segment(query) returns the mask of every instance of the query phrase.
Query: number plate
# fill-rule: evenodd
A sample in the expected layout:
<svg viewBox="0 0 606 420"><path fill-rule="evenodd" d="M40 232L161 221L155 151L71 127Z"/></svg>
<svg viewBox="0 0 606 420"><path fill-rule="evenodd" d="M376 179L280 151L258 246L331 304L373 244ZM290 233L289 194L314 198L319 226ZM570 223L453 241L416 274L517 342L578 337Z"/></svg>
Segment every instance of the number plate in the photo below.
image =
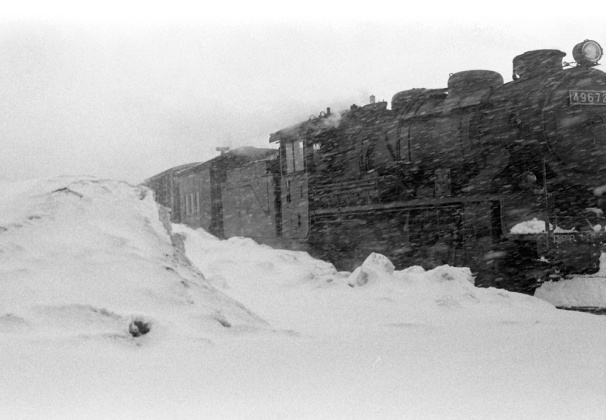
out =
<svg viewBox="0 0 606 420"><path fill-rule="evenodd" d="M606 91L582 90L570 90L570 103L573 105L602 105L606 106Z"/></svg>

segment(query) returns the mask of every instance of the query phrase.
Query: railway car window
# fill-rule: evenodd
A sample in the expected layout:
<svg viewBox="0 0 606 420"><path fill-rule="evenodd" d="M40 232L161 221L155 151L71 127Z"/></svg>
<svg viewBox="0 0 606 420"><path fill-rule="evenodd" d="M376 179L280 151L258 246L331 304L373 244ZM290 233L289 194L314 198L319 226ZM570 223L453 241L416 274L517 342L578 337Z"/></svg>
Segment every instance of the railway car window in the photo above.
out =
<svg viewBox="0 0 606 420"><path fill-rule="evenodd" d="M185 213L186 215L196 213L194 212L199 211L199 193L189 193L184 195L185 199Z"/></svg>
<svg viewBox="0 0 606 420"><path fill-rule="evenodd" d="M294 170L293 148L293 143L285 143L284 146L286 154L286 169L287 173L292 173Z"/></svg>
<svg viewBox="0 0 606 420"><path fill-rule="evenodd" d="M294 170L296 171L300 171L304 170L304 146L303 141L299 140L293 143L294 153Z"/></svg>
<svg viewBox="0 0 606 420"><path fill-rule="evenodd" d="M291 173L304 170L304 144L302 140L298 140L292 143L288 143L284 144L285 153L286 161L286 173Z"/></svg>

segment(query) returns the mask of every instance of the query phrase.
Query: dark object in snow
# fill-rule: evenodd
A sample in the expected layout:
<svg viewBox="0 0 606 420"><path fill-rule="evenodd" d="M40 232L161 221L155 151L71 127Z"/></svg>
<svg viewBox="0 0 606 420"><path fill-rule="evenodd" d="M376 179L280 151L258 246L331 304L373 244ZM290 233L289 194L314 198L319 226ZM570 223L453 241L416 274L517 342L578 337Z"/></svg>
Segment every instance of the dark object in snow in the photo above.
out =
<svg viewBox="0 0 606 420"><path fill-rule="evenodd" d="M129 328L129 333L134 337L138 337L146 334L150 331L151 327L151 324L140 319L135 319L130 323Z"/></svg>
<svg viewBox="0 0 606 420"><path fill-rule="evenodd" d="M532 294L541 281L557 279L571 273L597 272L602 244L606 235L606 219L597 212L586 214L585 209L605 210L606 170L606 74L595 68L603 51L595 41L585 41L574 47L575 66L561 61L566 54L557 50L533 50L513 58L514 80L505 84L501 75L490 70L470 70L451 74L444 89L412 89L394 94L389 110L386 102L374 102L335 114L329 108L318 116L271 134L269 142L279 144L279 150L244 148L226 152L207 162L176 167L145 181L155 192L158 202L172 209L173 220L203 229L221 238L245 236L275 247L303 250L334 263L339 269L353 270L372 252L385 255L400 269L414 264L429 268L444 264L470 267L476 275L476 285L500 287ZM518 234L512 227L535 219L544 221L545 230Z"/></svg>
<svg viewBox="0 0 606 420"><path fill-rule="evenodd" d="M213 317L220 325L226 328L231 328L232 324L228 321L226 317L220 313L216 313Z"/></svg>
<svg viewBox="0 0 606 420"><path fill-rule="evenodd" d="M58 189L52 192L55 193L64 193L74 195L80 198L83 198L83 195L66 187Z"/></svg>
<svg viewBox="0 0 606 420"><path fill-rule="evenodd" d="M597 315L606 315L606 308L600 307L567 307L559 306L556 308L563 310L576 311L589 313Z"/></svg>

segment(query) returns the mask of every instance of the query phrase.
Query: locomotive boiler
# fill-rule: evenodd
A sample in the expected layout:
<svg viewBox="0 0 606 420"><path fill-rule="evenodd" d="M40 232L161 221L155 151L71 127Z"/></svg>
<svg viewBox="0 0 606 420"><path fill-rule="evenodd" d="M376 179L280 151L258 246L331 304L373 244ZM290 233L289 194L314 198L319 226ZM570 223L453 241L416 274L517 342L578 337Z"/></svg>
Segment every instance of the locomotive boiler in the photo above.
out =
<svg viewBox="0 0 606 420"><path fill-rule="evenodd" d="M393 95L390 110L385 102L372 103L335 114L329 110L300 124L272 133L269 141L278 145L277 154L259 162L252 159L222 169L224 176L215 178L221 193L220 208L213 217L220 218L224 237L248 236L273 246L305 250L344 269L352 269L374 251L388 256L398 269L415 264L429 268L444 264L472 267L478 285L501 287L531 293L543 280L560 278L570 273L591 273L597 271L606 225L603 194L606 190L606 73L596 69L603 51L597 42L588 40L573 47L574 64L563 63L564 52L556 50L532 50L513 58L513 80L505 84L501 74L486 70L472 70L451 74L445 89L410 89ZM184 177L177 176L180 212L174 217L186 220L187 194L201 194L201 184L189 191ZM194 223L189 223L210 229L218 223Z"/></svg>

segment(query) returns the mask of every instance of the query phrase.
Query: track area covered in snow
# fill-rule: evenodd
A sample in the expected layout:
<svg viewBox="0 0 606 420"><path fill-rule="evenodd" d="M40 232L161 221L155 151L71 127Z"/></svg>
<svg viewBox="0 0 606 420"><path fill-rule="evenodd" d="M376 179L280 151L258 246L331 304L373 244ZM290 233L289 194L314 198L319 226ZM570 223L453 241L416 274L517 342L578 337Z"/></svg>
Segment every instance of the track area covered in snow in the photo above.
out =
<svg viewBox="0 0 606 420"><path fill-rule="evenodd" d="M558 310L547 301L501 290L476 288L468 269L444 266L428 271L416 266L397 272L386 258L374 253L353 273L338 273L331 264L313 259L305 253L272 249L241 237L224 241L180 225L171 226L147 189L116 181L91 178L63 177L0 185L0 413L2 418L90 418L331 419L455 419L601 419L606 411L606 317ZM150 328L144 335L132 334L135 321Z"/></svg>

